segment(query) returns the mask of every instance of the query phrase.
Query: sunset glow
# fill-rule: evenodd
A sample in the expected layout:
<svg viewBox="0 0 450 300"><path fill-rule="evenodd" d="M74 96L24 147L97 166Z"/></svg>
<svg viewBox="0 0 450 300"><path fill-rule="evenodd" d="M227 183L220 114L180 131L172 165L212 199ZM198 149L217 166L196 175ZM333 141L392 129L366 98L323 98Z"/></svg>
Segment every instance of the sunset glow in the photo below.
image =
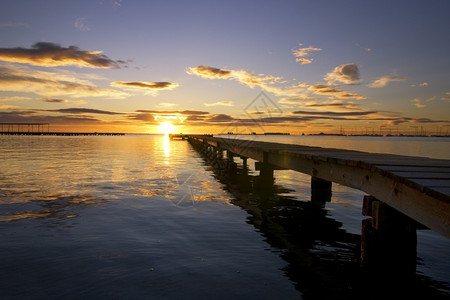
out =
<svg viewBox="0 0 450 300"><path fill-rule="evenodd" d="M169 134L175 133L176 129L176 126L169 122L162 122L158 127L159 133L166 134L166 135Z"/></svg>
<svg viewBox="0 0 450 300"><path fill-rule="evenodd" d="M51 1L0 1L0 122L20 123L41 122L50 123L53 130L73 131L168 132L181 125L186 132L201 133L206 129L211 133L227 133L229 126L242 127L237 131L264 132L364 134L419 133L446 135L450 130L450 89L448 85L450 42L442 37L442 31L450 27L450 20L446 14L450 9L450 2L444 1L372 2L351 1L347 6L334 1L269 1L263 5L258 1L187 2L175 1L156 3L143 1L74 1L69 4ZM172 126L160 125L170 121ZM104 38L113 35L114 40ZM51 11L41 7L52 7Z"/></svg>

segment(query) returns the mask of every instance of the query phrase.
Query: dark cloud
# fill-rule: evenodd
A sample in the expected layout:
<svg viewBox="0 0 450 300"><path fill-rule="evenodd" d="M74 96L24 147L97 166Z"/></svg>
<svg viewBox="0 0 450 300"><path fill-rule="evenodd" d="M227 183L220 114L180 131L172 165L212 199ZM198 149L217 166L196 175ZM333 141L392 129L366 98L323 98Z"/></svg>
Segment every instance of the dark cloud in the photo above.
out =
<svg viewBox="0 0 450 300"><path fill-rule="evenodd" d="M351 63L349 64L345 64L335 67L335 69L324 77L324 79L328 81L329 85L335 82L340 82L346 84L354 84L359 83L360 79L358 64Z"/></svg>
<svg viewBox="0 0 450 300"><path fill-rule="evenodd" d="M61 47L59 44L46 42L38 42L30 48L23 48L19 47L15 48L0 48L0 60L9 62L24 63L38 66L49 67L74 65L79 67L102 68L119 68L122 61L115 61L102 54L101 51L90 51L80 50L77 46Z"/></svg>
<svg viewBox="0 0 450 300"><path fill-rule="evenodd" d="M205 111L189 110L138 110L134 113L126 115L126 119L140 121L144 122L148 124L157 124L159 123L158 119L171 119L174 123L193 122L203 122L210 113Z"/></svg>
<svg viewBox="0 0 450 300"><path fill-rule="evenodd" d="M353 110L357 109L358 106L351 102L349 103L337 102L334 102L330 103L319 103L309 104L303 105L303 107L308 108L315 108L313 109L321 108L319 109L327 108L343 110Z"/></svg>
<svg viewBox="0 0 450 300"><path fill-rule="evenodd" d="M73 114L96 114L115 115L120 115L124 113L120 113L108 111L94 109L84 108L66 108L68 109L49 110L48 111L64 113Z"/></svg>
<svg viewBox="0 0 450 300"><path fill-rule="evenodd" d="M175 88L179 86L177 83L167 82L147 82L143 81L125 82L116 81L111 83L111 86L120 87L127 87L144 89L157 90L170 90Z"/></svg>
<svg viewBox="0 0 450 300"><path fill-rule="evenodd" d="M0 119L2 122L21 123L39 123L62 124L100 124L103 122L101 120L88 116L82 116L78 117L70 116L51 116L38 114L38 111L24 110L24 111L0 112Z"/></svg>
<svg viewBox="0 0 450 300"><path fill-rule="evenodd" d="M66 103L70 101L68 100L62 99L50 98L39 98L38 100L46 102L55 103Z"/></svg>
<svg viewBox="0 0 450 300"><path fill-rule="evenodd" d="M215 114L208 118L207 121L212 122L229 122L234 120L236 119L230 116L231 115L221 114Z"/></svg>
<svg viewBox="0 0 450 300"><path fill-rule="evenodd" d="M176 110L138 110L135 112L142 113L162 114L174 114L193 115L206 115L210 113L205 111L189 110L182 110L184 111Z"/></svg>
<svg viewBox="0 0 450 300"><path fill-rule="evenodd" d="M180 111L181 114L188 115L206 115L210 113L208 112L203 111L189 110L183 110L185 111Z"/></svg>
<svg viewBox="0 0 450 300"><path fill-rule="evenodd" d="M350 93L339 89L335 87L330 85L319 84L317 85L313 85L308 88L308 90L312 90L315 94L322 95L332 96L341 99L351 99L362 100L366 99L366 97L354 93Z"/></svg>
<svg viewBox="0 0 450 300"><path fill-rule="evenodd" d="M315 116L341 116L339 117L348 116L365 116L377 113L378 112L372 111L362 111L344 112L324 111L293 111L292 114L306 115Z"/></svg>
<svg viewBox="0 0 450 300"><path fill-rule="evenodd" d="M126 118L130 120L139 121L149 124L155 124L157 123L155 117L155 115L151 113L139 112L140 113L135 113L127 115Z"/></svg>

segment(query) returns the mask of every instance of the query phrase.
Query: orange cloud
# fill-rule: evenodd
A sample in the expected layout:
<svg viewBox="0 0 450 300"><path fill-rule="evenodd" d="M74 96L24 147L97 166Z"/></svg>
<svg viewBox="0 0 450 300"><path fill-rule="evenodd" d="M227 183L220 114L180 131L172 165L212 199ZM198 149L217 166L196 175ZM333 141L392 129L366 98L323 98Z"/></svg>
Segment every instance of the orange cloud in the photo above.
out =
<svg viewBox="0 0 450 300"><path fill-rule="evenodd" d="M412 100L411 101L415 107L416 106L418 108L423 108L427 106L423 104L419 98L416 98Z"/></svg>
<svg viewBox="0 0 450 300"><path fill-rule="evenodd" d="M446 95L440 98L442 100L446 101L450 101L450 92L446 92Z"/></svg>
<svg viewBox="0 0 450 300"><path fill-rule="evenodd" d="M385 87L388 83L392 82L396 82L403 81L407 80L407 77L395 76L383 76L375 80L371 83L368 86L372 88L378 88Z"/></svg>
<svg viewBox="0 0 450 300"><path fill-rule="evenodd" d="M0 91L29 92L48 97L52 97L69 96L77 98L86 97L96 97L123 98L129 95L128 94L117 90L100 88L88 81L73 77L71 74L48 72L34 70L30 68L5 65L0 65L0 87Z"/></svg>
<svg viewBox="0 0 450 300"><path fill-rule="evenodd" d="M314 85L309 87L308 90L312 91L316 94L321 95L333 96L340 99L350 99L363 100L367 98L364 96L353 93L351 93L341 90L329 85L324 85L320 84L318 85Z"/></svg>
<svg viewBox="0 0 450 300"><path fill-rule="evenodd" d="M296 58L296 62L302 64L308 64L312 63L313 59L308 59L303 57L308 56L312 53L310 52L320 51L323 49L315 47L311 46L308 46L310 47L305 47L294 50L292 50L293 54ZM299 46L302 46L302 44L299 44Z"/></svg>
<svg viewBox="0 0 450 300"><path fill-rule="evenodd" d="M252 88L258 86L265 90L273 93L277 95L294 95L295 92L277 87L273 85L281 80L281 77L277 77L268 75L266 76L262 74L254 74L250 72L243 70L231 70L223 69L202 65L196 67L192 67L188 69L187 73L191 75L197 75L203 78L210 79L224 79L235 80L239 82Z"/></svg>
<svg viewBox="0 0 450 300"><path fill-rule="evenodd" d="M213 67L202 65L199 66L190 68L189 69L188 74L191 74L200 76L204 78L211 79L221 78L223 79L228 78L232 76L232 72L231 70L221 69Z"/></svg>
<svg viewBox="0 0 450 300"><path fill-rule="evenodd" d="M210 103L206 103L203 105L208 106L232 106L234 105L232 101L218 101L220 102Z"/></svg>

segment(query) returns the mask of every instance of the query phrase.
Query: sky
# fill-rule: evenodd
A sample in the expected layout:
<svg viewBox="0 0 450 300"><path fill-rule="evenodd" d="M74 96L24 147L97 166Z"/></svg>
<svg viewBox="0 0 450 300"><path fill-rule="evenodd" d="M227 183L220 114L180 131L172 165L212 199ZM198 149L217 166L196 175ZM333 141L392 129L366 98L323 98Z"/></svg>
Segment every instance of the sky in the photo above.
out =
<svg viewBox="0 0 450 300"><path fill-rule="evenodd" d="M246 133L283 132L292 134L329 133L362 134L450 134L450 1L446 0L363 0L281 0L275 1L237 0L217 1L71 0L0 0L0 123L48 123L51 131L150 133Z"/></svg>

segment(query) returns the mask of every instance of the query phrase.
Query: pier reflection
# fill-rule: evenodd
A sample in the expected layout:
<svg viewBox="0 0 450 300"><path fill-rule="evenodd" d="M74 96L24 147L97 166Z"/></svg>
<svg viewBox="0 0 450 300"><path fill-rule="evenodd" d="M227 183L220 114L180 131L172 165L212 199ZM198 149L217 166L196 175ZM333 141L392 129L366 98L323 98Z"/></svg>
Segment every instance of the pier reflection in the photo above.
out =
<svg viewBox="0 0 450 300"><path fill-rule="evenodd" d="M331 195L327 193L316 193L311 196L311 201L301 201L289 195L289 190L277 184L270 185L245 165L240 165L223 158L218 158L205 151L199 151L205 164L211 166L216 177L234 197L233 203L249 213L248 223L254 226L262 235L275 253L279 254L288 264L284 269L285 273L295 285L296 289L301 293L303 299L376 299L389 296L410 297L414 298L423 296L429 299L448 299L445 293L441 294L439 290L449 290L446 286L427 277L409 272L390 272L390 270L366 270L360 266L361 235L347 232L342 227L342 223L330 217L325 204L330 201Z"/></svg>

